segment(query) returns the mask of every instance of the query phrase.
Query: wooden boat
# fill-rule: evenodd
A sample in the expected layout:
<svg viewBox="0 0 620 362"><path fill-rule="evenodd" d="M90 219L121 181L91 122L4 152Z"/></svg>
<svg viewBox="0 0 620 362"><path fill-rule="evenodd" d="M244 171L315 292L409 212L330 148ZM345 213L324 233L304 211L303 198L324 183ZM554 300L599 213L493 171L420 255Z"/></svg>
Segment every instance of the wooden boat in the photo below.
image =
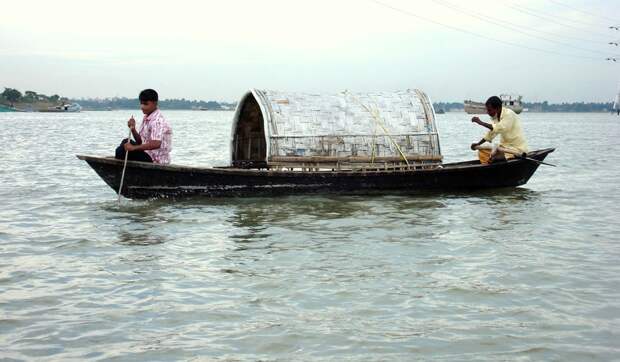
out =
<svg viewBox="0 0 620 362"><path fill-rule="evenodd" d="M141 162L129 161L127 166L122 195L129 198L138 199L200 195L211 197L250 196L273 196L315 193L358 194L397 193L412 193L428 190L452 190L483 189L520 186L526 183L538 168L538 163L522 159L513 159L489 165L481 165L478 160L473 161L443 164L441 167L412 169L402 169L366 168L362 170L320 171L300 171L261 169L243 169L232 167L210 168L188 167L172 165L161 165ZM80 159L86 161L111 188L118 192L123 165L123 161L108 157L77 156ZM546 149L528 153L528 157L541 161L555 149Z"/></svg>
<svg viewBox="0 0 620 362"><path fill-rule="evenodd" d="M254 89L245 94L238 105L233 120L230 148L231 161L229 166L207 168L157 164L128 161L121 194L129 198L141 199L201 195L211 197L244 196L272 196L315 193L358 194L417 192L424 190L444 190L513 187L525 184L537 169L540 163L553 149L536 150L527 155L534 160L517 159L486 165L473 161L443 164L432 104L424 92L417 90L388 93L353 94L348 92L330 95L284 93ZM108 157L81 156L112 189L118 192L124 161Z"/></svg>

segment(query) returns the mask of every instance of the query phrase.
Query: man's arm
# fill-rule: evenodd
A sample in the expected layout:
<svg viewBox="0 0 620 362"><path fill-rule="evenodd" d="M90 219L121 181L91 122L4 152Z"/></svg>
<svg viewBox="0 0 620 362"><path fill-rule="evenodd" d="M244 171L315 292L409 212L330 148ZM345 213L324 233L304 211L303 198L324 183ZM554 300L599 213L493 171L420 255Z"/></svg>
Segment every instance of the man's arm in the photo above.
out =
<svg viewBox="0 0 620 362"><path fill-rule="evenodd" d="M124 146L126 151L140 151L157 149L161 147L161 143L163 143L159 140L151 140L149 142L137 145L131 145L130 143L126 143Z"/></svg>
<svg viewBox="0 0 620 362"><path fill-rule="evenodd" d="M478 142L476 143L472 143L470 147L472 150L476 150L476 146L477 147L481 145L486 142L486 139L482 138L484 139L482 139Z"/></svg>
<svg viewBox="0 0 620 362"><path fill-rule="evenodd" d="M489 137L493 130L493 125L490 124L482 121L477 117L473 117L471 121L471 122L476 123L490 130L485 137L480 140L480 141L476 143L472 143L470 147L472 150L476 150L477 147L488 141L491 142L493 137Z"/></svg>
<svg viewBox="0 0 620 362"><path fill-rule="evenodd" d="M484 122L479 119L479 117L473 117L471 121L471 122L476 123L492 131L493 130L493 126L491 124Z"/></svg>
<svg viewBox="0 0 620 362"><path fill-rule="evenodd" d="M160 148L162 144L163 134L163 128L162 124L158 122L151 123L151 131L150 135L151 141L137 145L128 145L129 143L124 144L127 151L140 151L151 150Z"/></svg>
<svg viewBox="0 0 620 362"><path fill-rule="evenodd" d="M128 126L131 130L133 136L135 140L138 145L142 144L142 140L140 135L136 129L135 128L135 120L132 115L128 122Z"/></svg>

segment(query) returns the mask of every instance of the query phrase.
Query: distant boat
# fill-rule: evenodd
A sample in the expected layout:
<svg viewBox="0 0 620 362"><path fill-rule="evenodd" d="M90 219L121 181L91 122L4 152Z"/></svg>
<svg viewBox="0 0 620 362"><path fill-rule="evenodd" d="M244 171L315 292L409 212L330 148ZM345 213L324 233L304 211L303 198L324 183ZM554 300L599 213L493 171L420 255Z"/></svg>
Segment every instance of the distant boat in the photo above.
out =
<svg viewBox="0 0 620 362"><path fill-rule="evenodd" d="M523 111L522 98L520 95L516 96L512 95L503 94L499 96L502 101L503 106L512 110L519 115ZM465 100L464 103L464 109L466 113L471 114L486 114L486 108L485 103L477 102L470 100Z"/></svg>
<svg viewBox="0 0 620 362"><path fill-rule="evenodd" d="M436 112L434 113L439 114L445 114L445 110L440 108L441 109L436 110Z"/></svg>
<svg viewBox="0 0 620 362"><path fill-rule="evenodd" d="M619 89L614 102L613 107L614 112L616 112L620 117L620 87Z"/></svg>
<svg viewBox="0 0 620 362"><path fill-rule="evenodd" d="M57 106L53 107L49 107L45 109L40 109L39 112L79 112L83 109L82 108L78 103L73 103L69 104L64 104Z"/></svg>

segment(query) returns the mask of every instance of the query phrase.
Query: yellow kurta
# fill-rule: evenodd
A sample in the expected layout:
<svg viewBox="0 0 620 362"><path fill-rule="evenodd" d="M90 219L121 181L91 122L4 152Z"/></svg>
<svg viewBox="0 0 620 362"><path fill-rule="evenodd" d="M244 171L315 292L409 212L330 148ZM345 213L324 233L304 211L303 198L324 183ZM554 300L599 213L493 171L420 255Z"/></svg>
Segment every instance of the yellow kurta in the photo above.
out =
<svg viewBox="0 0 620 362"><path fill-rule="evenodd" d="M522 130L521 123L515 112L505 107L502 107L500 119L498 121L497 117L492 118L492 122L493 130L488 132L483 138L490 143L497 135L501 135L500 142L500 146L506 148L518 151L521 153L528 152L528 146Z"/></svg>

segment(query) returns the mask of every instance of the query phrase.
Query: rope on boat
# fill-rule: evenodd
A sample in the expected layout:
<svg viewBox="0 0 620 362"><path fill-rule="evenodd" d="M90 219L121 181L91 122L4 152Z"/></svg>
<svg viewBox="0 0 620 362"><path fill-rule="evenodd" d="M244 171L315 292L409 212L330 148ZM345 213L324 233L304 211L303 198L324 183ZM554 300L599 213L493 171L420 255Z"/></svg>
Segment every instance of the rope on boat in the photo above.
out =
<svg viewBox="0 0 620 362"><path fill-rule="evenodd" d="M377 124L381 127L385 134L393 144L408 167L410 166L407 158L401 148L389 133L389 132L382 121L379 115L377 110L373 110L367 106L360 100L346 89L343 94L351 96L351 98L361 105L373 118ZM374 153L374 145L373 147L373 155ZM372 159L374 160L374 155Z"/></svg>

